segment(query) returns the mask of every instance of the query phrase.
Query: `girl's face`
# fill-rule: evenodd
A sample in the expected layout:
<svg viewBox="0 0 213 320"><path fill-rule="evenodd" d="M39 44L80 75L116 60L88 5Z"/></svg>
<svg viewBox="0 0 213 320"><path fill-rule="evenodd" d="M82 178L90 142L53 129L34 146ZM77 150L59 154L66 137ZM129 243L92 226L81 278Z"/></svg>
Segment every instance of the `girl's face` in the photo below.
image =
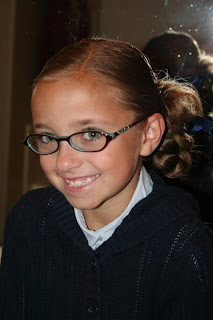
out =
<svg viewBox="0 0 213 320"><path fill-rule="evenodd" d="M40 156L40 162L43 170L49 180L67 199L73 206L84 211L91 210L98 212L116 210L120 214L128 204L133 194L136 187L140 170L141 162L140 150L143 133L140 123L110 142L105 149L99 152L82 152L75 150L65 141L61 142L59 150L53 154ZM59 136L68 136L74 133L90 129L95 129L107 132L112 133L134 122L135 118L131 111L122 109L119 101L116 98L116 90L107 86L103 87L86 82L76 82L60 81L62 82L44 83L38 85L32 97L32 112L34 129L36 133L50 133Z"/></svg>

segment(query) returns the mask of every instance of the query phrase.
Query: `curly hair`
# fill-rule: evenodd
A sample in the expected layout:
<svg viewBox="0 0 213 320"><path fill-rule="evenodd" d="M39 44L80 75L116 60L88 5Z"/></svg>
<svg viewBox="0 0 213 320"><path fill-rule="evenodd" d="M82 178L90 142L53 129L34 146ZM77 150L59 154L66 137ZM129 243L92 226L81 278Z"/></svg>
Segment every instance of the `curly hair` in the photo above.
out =
<svg viewBox="0 0 213 320"><path fill-rule="evenodd" d="M184 129L184 125L190 122L195 117L202 114L202 105L198 93L190 84L184 83L180 83L174 80L163 79L158 81L158 85L161 92L161 96L164 103L164 109L163 113L166 120L166 133L160 147L153 157L153 162L156 167L162 170L166 177L177 178L186 176L191 167L194 143L193 137L187 134Z"/></svg>

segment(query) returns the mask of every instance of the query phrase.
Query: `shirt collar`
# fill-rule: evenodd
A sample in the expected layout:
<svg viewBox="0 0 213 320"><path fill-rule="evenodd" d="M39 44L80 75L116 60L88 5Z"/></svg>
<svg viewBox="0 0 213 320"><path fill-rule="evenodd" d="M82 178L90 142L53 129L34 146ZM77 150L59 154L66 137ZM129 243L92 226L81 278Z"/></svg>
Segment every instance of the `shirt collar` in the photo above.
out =
<svg viewBox="0 0 213 320"><path fill-rule="evenodd" d="M98 248L101 244L110 238L118 226L122 223L123 219L127 216L135 205L144 198L148 196L151 192L153 188L153 183L151 177L143 165L141 170L137 186L130 202L127 207L121 215L110 223L98 230L94 231L88 229L82 212L81 210L74 208L75 216L77 221L79 225L86 237L88 241L88 243L94 250Z"/></svg>

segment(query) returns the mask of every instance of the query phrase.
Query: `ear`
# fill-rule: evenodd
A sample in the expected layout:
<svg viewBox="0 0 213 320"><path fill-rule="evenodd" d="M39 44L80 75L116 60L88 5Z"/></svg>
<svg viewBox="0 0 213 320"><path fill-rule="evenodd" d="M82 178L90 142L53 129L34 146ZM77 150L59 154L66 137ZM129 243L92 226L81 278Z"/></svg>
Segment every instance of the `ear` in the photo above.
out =
<svg viewBox="0 0 213 320"><path fill-rule="evenodd" d="M147 119L147 121L146 125L143 129L142 141L140 154L143 156L148 156L157 148L160 143L165 130L165 122L163 117L161 113L156 113L152 115Z"/></svg>

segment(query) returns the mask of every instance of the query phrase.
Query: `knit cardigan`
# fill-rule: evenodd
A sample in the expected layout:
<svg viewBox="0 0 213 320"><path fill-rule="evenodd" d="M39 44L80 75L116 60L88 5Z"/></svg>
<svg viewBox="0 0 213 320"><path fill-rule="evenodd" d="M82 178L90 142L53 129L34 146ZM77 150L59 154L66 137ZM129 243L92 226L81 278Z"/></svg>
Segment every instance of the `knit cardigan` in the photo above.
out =
<svg viewBox="0 0 213 320"><path fill-rule="evenodd" d="M199 219L196 202L191 195L175 187L167 186L159 176L155 174L152 177L154 184L152 193L136 205L110 238L93 252L76 221L73 208L62 194L52 186L26 193L8 215L6 224L2 260L0 271L0 320L84 320L88 319L121 320L213 320L213 240L212 233L206 224Z"/></svg>

